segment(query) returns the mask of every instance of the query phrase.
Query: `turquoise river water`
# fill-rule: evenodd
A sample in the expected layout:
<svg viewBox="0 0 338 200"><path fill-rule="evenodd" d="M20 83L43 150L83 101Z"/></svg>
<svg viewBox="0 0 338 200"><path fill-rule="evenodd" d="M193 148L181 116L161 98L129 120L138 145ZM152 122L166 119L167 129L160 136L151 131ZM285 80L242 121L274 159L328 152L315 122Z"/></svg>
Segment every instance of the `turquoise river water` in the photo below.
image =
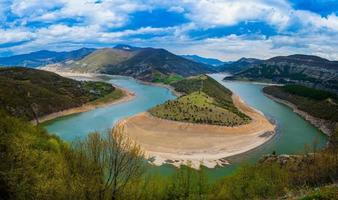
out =
<svg viewBox="0 0 338 200"><path fill-rule="evenodd" d="M208 176L213 180L230 173L240 165L244 163L251 163L257 161L262 155L271 153L274 151L278 154L294 154L303 152L306 145L311 146L315 141L320 149L326 146L327 137L316 128L296 114L289 108L270 99L264 95L262 91L263 85L244 82L222 81L224 74L211 74L212 77L241 97L249 105L263 112L266 116L274 121L277 125L277 133L275 137L268 142L258 148L243 154L228 158L231 164L227 166L213 169L207 169ZM50 132L55 134L67 141L85 137L91 132L95 131L104 132L110 129L119 120L132 115L145 111L154 106L162 103L168 100L175 98L171 91L166 88L150 85L143 84L131 78L109 76L109 82L116 85L127 89L135 93L136 97L132 100L127 102L104 107L82 113L55 119L44 124L45 128ZM160 167L151 166L151 172L165 175L170 174L175 168L166 164Z"/></svg>

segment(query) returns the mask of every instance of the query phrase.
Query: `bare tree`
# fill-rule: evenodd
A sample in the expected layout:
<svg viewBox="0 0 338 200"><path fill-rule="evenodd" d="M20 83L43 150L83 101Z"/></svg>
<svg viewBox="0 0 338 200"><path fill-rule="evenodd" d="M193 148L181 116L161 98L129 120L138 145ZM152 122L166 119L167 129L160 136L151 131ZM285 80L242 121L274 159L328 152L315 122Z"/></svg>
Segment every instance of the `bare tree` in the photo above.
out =
<svg viewBox="0 0 338 200"><path fill-rule="evenodd" d="M84 140L76 143L73 147L78 153L82 159L81 163L90 167L78 166L81 174L85 168L85 173L89 174L93 177L98 177L94 184L96 188L95 195L99 199L110 199L114 200L117 199L118 193L123 190L130 181L139 177L143 174L145 162L144 159L143 152L138 144L124 134L124 129L123 125L118 125L106 134L103 138L100 133L92 133Z"/></svg>
<svg viewBox="0 0 338 200"><path fill-rule="evenodd" d="M123 125L118 125L108 134L106 146L107 154L107 166L108 178L106 181L106 188L111 189L111 198L112 200L116 199L118 192L124 188L129 181L140 176L144 170L144 155L139 145L134 142L131 138L127 137L124 133L124 129Z"/></svg>

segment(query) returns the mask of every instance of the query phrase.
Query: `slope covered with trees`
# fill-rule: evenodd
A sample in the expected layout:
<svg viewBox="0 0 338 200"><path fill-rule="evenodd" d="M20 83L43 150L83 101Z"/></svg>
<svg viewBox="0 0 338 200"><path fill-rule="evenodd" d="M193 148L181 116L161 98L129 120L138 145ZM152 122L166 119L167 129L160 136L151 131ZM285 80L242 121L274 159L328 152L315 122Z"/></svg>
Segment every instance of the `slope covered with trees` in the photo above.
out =
<svg viewBox="0 0 338 200"><path fill-rule="evenodd" d="M324 124L329 130L329 132L333 132L338 121L338 98L336 94L321 90L319 90L299 85L286 85L284 86L273 86L265 87L263 90L265 93L274 97L288 102L296 106L300 110L316 118L322 119L324 121L317 124Z"/></svg>
<svg viewBox="0 0 338 200"><path fill-rule="evenodd" d="M30 120L55 112L61 111L67 109L80 106L84 104L104 97L108 97L112 99L120 98L123 94L121 91L115 88L111 84L100 82L78 81L63 77L53 73L34 69L24 68L0 68L0 108L5 110L11 115L24 118Z"/></svg>
<svg viewBox="0 0 338 200"><path fill-rule="evenodd" d="M237 80L256 81L267 82L293 84L298 84L319 89L323 89L332 91L338 93L338 61L330 61L326 59L315 56L307 55L291 55L289 56L279 56L275 57L253 64L249 66L244 70L237 73L230 77L225 78L228 80Z"/></svg>
<svg viewBox="0 0 338 200"><path fill-rule="evenodd" d="M168 101L149 110L150 113L155 116L161 118L178 121L182 121L196 123L201 123L218 125L233 126L244 124L250 121L250 118L238 110L234 105L232 99L232 92L208 76L204 75L195 77L191 77L171 84L177 92L186 94L177 99Z"/></svg>

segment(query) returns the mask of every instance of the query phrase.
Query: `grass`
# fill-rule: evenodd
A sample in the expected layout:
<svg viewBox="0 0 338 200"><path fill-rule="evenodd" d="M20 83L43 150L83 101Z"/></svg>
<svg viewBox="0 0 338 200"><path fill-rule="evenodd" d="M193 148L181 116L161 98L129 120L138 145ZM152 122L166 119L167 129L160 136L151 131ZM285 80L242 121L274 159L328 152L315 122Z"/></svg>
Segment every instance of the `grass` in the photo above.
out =
<svg viewBox="0 0 338 200"><path fill-rule="evenodd" d="M170 84L184 79L182 76L175 74L166 75L159 72L155 72L154 74L153 72L153 82L158 83Z"/></svg>
<svg viewBox="0 0 338 200"><path fill-rule="evenodd" d="M150 113L156 116L167 119L177 121L181 121L195 123L203 123L217 125L230 126L234 126L244 124L246 121L234 113L221 107L217 106L217 104L213 98L202 92L194 92L192 93L181 97L175 100L169 101L161 105L156 106L150 110Z"/></svg>
<svg viewBox="0 0 338 200"><path fill-rule="evenodd" d="M186 94L177 99L168 101L149 110L151 114L157 117L177 121L182 121L186 122L230 126L236 126L250 122L250 118L236 108L231 100L232 92L211 78L205 75L201 75L184 79L171 84L175 89L176 91Z"/></svg>

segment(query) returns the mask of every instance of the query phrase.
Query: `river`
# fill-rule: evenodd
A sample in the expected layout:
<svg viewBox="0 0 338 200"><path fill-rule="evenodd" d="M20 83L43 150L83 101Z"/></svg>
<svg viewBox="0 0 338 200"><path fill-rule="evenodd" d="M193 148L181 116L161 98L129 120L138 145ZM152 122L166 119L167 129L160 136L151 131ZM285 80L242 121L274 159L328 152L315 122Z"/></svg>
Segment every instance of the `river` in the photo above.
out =
<svg viewBox="0 0 338 200"><path fill-rule="evenodd" d="M207 172L211 179L216 179L230 173L240 165L244 163L249 163L256 162L262 155L271 153L274 151L278 154L294 154L304 152L305 148L311 151L314 143L320 148L326 147L327 137L317 129L299 116L286 106L278 103L265 96L262 91L263 85L261 85L245 82L223 81L224 74L213 74L212 77L241 97L249 105L263 112L269 118L277 123L277 133L275 137L268 142L256 149L250 151L246 153L229 158L231 165L213 169L208 169ZM129 90L135 93L136 97L132 100L128 102L109 106L82 113L55 119L44 124L44 126L48 131L57 135L63 139L69 141L87 136L91 132L96 131L103 132L108 130L119 120L132 115L145 111L154 106L162 103L168 100L175 98L171 91L166 88L150 85L143 84L131 78L110 76L109 82ZM155 173L169 174L175 169L171 166L165 165L160 167L151 166L151 171Z"/></svg>

